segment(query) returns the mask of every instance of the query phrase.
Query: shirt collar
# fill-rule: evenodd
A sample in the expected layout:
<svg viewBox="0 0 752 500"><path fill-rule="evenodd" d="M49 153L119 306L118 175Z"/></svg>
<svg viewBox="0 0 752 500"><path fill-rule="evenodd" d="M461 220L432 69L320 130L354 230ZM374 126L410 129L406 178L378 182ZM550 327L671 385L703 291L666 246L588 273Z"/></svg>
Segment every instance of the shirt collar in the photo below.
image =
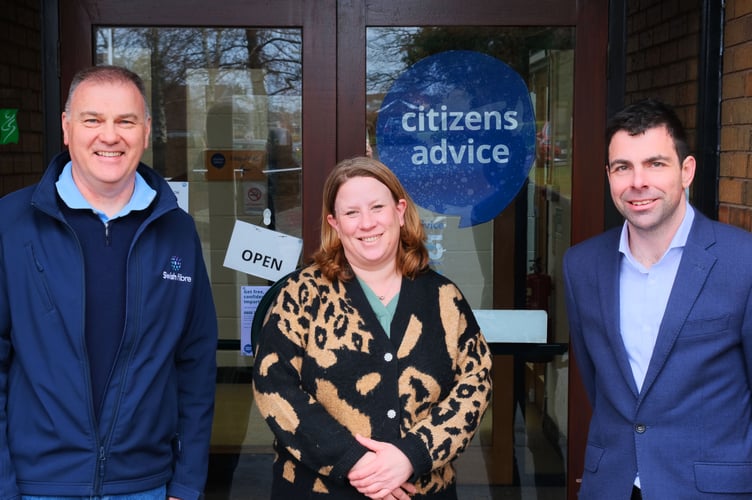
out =
<svg viewBox="0 0 752 500"><path fill-rule="evenodd" d="M137 171L135 174L135 182L134 191L129 201L118 213L111 217L95 209L84 197L73 180L72 171L72 162L69 161L63 169L55 185L58 193L65 204L72 209L89 209L99 216L102 222L106 223L110 220L125 216L132 211L145 209L149 206L156 196L156 191L148 185L141 175Z"/></svg>
<svg viewBox="0 0 752 500"><path fill-rule="evenodd" d="M674 248L683 248L686 244L695 216L694 208L686 201L686 208L684 217L669 246L665 253ZM626 221L625 221L622 228L620 238L619 251L630 259L634 259L629 248L628 237L628 226Z"/></svg>

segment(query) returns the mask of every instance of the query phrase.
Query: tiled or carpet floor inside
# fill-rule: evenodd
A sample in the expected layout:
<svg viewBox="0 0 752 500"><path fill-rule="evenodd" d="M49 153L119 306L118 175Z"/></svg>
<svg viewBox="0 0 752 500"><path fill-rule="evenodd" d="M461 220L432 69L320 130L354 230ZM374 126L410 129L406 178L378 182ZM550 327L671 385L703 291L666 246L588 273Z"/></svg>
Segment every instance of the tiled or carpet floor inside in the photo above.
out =
<svg viewBox="0 0 752 500"><path fill-rule="evenodd" d="M488 413L474 441L457 461L458 483L458 495L461 500L494 500L505 499L528 500L562 500L566 498L565 477L565 467L560 453L543 435L540 417L535 406L527 404L523 415L520 407L516 406L514 446L514 482L510 485L488 485L489 448L484 443L490 443L490 419ZM242 442L241 453L216 453L211 456L210 479L206 489L206 500L266 500L269 496L273 455L270 445L272 441L271 434L251 403L242 408L235 404L230 408L221 408L215 421L214 451L229 451L237 447L230 444ZM218 405L223 401L243 401L242 394L231 394L239 390L247 392L247 387L220 384L218 388ZM242 423L236 426L231 422Z"/></svg>

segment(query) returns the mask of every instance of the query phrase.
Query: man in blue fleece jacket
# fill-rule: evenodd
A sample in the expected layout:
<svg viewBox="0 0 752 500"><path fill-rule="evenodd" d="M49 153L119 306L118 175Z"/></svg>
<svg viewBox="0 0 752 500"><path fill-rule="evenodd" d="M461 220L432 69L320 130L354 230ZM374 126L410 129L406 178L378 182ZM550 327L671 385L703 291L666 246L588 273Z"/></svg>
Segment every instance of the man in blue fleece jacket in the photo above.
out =
<svg viewBox="0 0 752 500"><path fill-rule="evenodd" d="M39 183L0 198L0 359L0 500L65 497L198 500L202 495L207 469L215 390L217 323L212 293L193 219L179 207L170 186L140 159L149 141L151 122L142 79L129 70L109 65L84 69L74 77L61 121L68 151L55 156Z"/></svg>

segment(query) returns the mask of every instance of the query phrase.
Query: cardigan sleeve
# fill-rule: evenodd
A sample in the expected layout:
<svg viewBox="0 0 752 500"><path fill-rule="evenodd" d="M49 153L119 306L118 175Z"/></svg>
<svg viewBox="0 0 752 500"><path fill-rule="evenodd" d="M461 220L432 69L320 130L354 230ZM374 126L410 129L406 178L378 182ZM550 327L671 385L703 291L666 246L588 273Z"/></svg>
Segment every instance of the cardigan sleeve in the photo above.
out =
<svg viewBox="0 0 752 500"><path fill-rule="evenodd" d="M292 280L280 292L263 328L262 339L254 366L253 387L254 396L260 412L275 435L277 446L282 446L294 457L310 469L339 482L345 483L349 471L368 450L357 442L352 432L338 422L314 396L303 387L302 361L305 357L306 345L311 335L306 326L312 324L309 309L311 295L303 290L299 281Z"/></svg>
<svg viewBox="0 0 752 500"><path fill-rule="evenodd" d="M443 399L437 402L425 416L416 422L396 445L411 461L415 470L412 479L443 466L457 457L469 444L478 428L481 419L489 403L492 389L491 372L492 359L489 347L482 334L470 307L458 289L453 284L440 287L439 294L442 326L445 332L447 353L452 357L455 373L453 385Z"/></svg>

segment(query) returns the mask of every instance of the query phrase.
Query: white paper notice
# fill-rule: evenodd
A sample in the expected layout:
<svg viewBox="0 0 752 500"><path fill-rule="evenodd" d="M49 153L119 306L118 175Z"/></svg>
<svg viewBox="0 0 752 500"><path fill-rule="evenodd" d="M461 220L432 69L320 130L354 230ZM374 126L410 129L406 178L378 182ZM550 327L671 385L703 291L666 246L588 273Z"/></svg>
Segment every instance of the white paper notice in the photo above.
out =
<svg viewBox="0 0 752 500"><path fill-rule="evenodd" d="M303 245L302 239L298 238L240 221L236 220L223 265L229 268L252 275L275 281L296 269Z"/></svg>
<svg viewBox="0 0 752 500"><path fill-rule="evenodd" d="M170 186L177 199L178 206L184 210L184 211L189 212L189 186L188 182L182 181L167 181Z"/></svg>
<svg viewBox="0 0 752 500"><path fill-rule="evenodd" d="M250 356L254 353L251 339L251 328L254 317L260 301L270 286L241 286L241 302L240 306L241 314L241 355Z"/></svg>
<svg viewBox="0 0 752 500"><path fill-rule="evenodd" d="M474 309L473 313L484 336L489 343L547 343L547 312L543 310L528 310L524 309L508 310L484 310Z"/></svg>

